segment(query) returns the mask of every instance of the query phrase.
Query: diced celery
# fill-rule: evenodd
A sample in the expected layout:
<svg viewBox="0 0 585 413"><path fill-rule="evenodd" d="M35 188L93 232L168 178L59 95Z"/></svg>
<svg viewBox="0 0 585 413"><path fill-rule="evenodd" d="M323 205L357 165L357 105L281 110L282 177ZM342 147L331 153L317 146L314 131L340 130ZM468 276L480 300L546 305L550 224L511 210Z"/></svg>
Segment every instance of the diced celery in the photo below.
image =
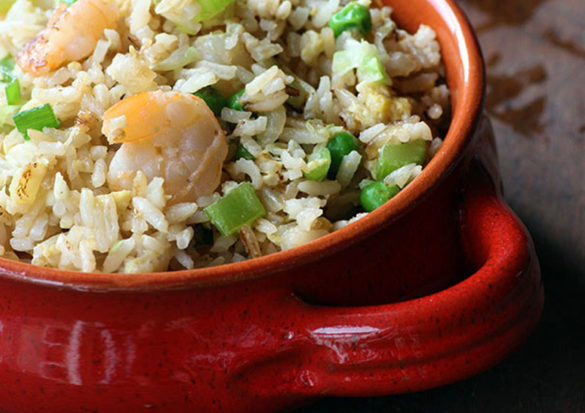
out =
<svg viewBox="0 0 585 413"><path fill-rule="evenodd" d="M199 21L204 21L209 19L213 17L221 12L235 0L198 0L199 5L201 8L201 12L197 15L196 19Z"/></svg>
<svg viewBox="0 0 585 413"><path fill-rule="evenodd" d="M244 181L213 204L204 209L211 222L219 231L223 236L228 236L238 231L242 225L249 224L266 214L264 207L258 198L252 185Z"/></svg>
<svg viewBox="0 0 585 413"><path fill-rule="evenodd" d="M326 177L330 167L331 163L331 154L329 150L325 147L318 149L309 155L308 160L307 166L307 170L304 174L305 178L311 180L318 181L322 181Z"/></svg>
<svg viewBox="0 0 585 413"><path fill-rule="evenodd" d="M160 71L170 71L180 69L192 63L201 59L201 55L196 48L192 47L184 47L174 51L173 53L163 60L158 62L153 65L153 69Z"/></svg>
<svg viewBox="0 0 585 413"><path fill-rule="evenodd" d="M408 164L416 164L421 165L424 163L426 156L426 141L419 139L407 143L397 144L387 144L382 146L379 151L379 156L377 161L376 176L376 180L382 180L389 174L395 170Z"/></svg>
<svg viewBox="0 0 585 413"><path fill-rule="evenodd" d="M342 76L350 70L357 69L357 76L359 81L376 82L387 84L391 83L390 79L385 70L381 62L379 54L375 46L367 41L359 41L352 40L347 42L346 50L334 52L332 64L332 72L338 76Z"/></svg>
<svg viewBox="0 0 585 413"><path fill-rule="evenodd" d="M0 14L4 14L7 13L15 2L15 0L0 0Z"/></svg>

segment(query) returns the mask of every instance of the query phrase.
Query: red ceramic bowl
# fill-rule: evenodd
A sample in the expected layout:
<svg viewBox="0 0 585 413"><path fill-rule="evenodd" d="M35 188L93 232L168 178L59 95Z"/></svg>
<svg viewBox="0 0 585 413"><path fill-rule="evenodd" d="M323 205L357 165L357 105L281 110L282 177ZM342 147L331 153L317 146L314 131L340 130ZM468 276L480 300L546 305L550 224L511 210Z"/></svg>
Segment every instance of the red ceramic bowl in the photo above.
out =
<svg viewBox="0 0 585 413"><path fill-rule="evenodd" d="M4 412L49 411L178 411L265 412L291 408L322 396L374 396L420 390L462 379L494 365L523 342L538 320L543 300L538 264L528 232L501 199L493 139L488 122L481 116L484 82L482 58L472 30L458 7L450 0L392 0L398 24L414 31L422 22L434 28L441 44L452 94L453 120L443 147L415 181L390 202L358 222L302 247L249 261L200 270L138 275L73 273L0 260L0 410Z"/></svg>

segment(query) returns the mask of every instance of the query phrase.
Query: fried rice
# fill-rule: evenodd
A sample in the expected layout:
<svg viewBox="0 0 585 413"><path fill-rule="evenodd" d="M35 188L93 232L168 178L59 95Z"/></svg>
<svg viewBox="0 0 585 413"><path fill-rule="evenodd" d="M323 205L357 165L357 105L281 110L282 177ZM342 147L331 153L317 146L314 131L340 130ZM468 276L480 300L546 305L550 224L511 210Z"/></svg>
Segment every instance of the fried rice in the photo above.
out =
<svg viewBox="0 0 585 413"><path fill-rule="evenodd" d="M432 28L422 25L412 34L396 26L389 7L375 8L366 0L357 3L368 8L372 28L365 36L357 30L345 30L336 37L329 21L349 3L341 0L220 0L210 5L209 0L79 0L71 4L42 0L15 0L0 20L0 58L17 62L3 80L17 80L20 98L16 104L7 87L0 87L0 257L39 265L85 272L152 272L195 268L240 261L299 246L352 223L368 214L359 200L364 189L376 181L401 190L420 174L423 167L438 150L450 119L449 91L445 83L440 48ZM239 109L223 105L216 116L227 146L216 187L202 195L178 200L163 175L152 176L138 168L125 188L112 184L110 165L123 144L104 135L104 117L115 104L146 92L196 94L212 86L225 98L243 89ZM102 19L91 19L82 30L96 33L90 52L53 64L47 59L33 60L31 54L55 39L43 37L43 30L54 23L56 13L73 13L74 5L80 12L101 7ZM244 182L249 182L264 210L261 216L227 234L220 232L208 209ZM359 148L344 155L337 172L323 179L311 179L311 155L325 149L334 136L346 131L358 138ZM424 162L404 164L382 177L377 171L379 154L385 145L400 145L419 140L425 142ZM24 129L15 124L14 115L49 104L60 126ZM89 47L78 41L79 28L69 28L72 34L64 40L63 48ZM369 76L359 59L364 54L375 67ZM124 116L112 120L114 129L125 127Z"/></svg>

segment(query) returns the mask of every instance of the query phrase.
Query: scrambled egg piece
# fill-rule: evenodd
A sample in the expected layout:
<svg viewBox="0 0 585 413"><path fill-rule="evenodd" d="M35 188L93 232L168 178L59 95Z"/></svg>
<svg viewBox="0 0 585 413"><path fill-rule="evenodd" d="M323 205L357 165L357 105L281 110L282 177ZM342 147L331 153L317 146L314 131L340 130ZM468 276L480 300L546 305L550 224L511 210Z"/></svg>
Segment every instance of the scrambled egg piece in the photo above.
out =
<svg viewBox="0 0 585 413"><path fill-rule="evenodd" d="M389 123L409 117L411 114L411 105L408 99L403 97L394 97L389 88L382 84L376 83L363 83L358 86L358 99L369 111L370 118L366 123L368 127L378 123Z"/></svg>
<svg viewBox="0 0 585 413"><path fill-rule="evenodd" d="M411 103L407 98L394 96L392 91L385 85L379 83L369 82L362 82L357 86L358 96L346 110L341 114L347 124L348 129L358 131L372 126L379 123L387 124L393 122L405 119L411 116L412 110Z"/></svg>

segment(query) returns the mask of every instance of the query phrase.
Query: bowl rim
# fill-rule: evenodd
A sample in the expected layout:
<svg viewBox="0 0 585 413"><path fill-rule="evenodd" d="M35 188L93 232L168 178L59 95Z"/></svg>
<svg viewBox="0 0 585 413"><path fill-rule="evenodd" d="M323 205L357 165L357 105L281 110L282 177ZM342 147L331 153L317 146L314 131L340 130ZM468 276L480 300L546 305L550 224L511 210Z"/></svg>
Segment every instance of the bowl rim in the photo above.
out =
<svg viewBox="0 0 585 413"><path fill-rule="evenodd" d="M131 291L142 292L219 286L258 278L302 265L333 254L379 231L396 220L421 200L454 169L471 139L482 110L485 88L485 68L477 38L466 16L454 0L424 0L431 6L452 29L451 36L455 36L462 67L463 80L458 94L459 106L465 109L454 113L444 141L439 150L417 178L389 202L355 222L349 225L301 246L244 261L197 269L135 274L113 273L85 273L46 267L0 258L0 278L16 280L22 282L82 291Z"/></svg>

